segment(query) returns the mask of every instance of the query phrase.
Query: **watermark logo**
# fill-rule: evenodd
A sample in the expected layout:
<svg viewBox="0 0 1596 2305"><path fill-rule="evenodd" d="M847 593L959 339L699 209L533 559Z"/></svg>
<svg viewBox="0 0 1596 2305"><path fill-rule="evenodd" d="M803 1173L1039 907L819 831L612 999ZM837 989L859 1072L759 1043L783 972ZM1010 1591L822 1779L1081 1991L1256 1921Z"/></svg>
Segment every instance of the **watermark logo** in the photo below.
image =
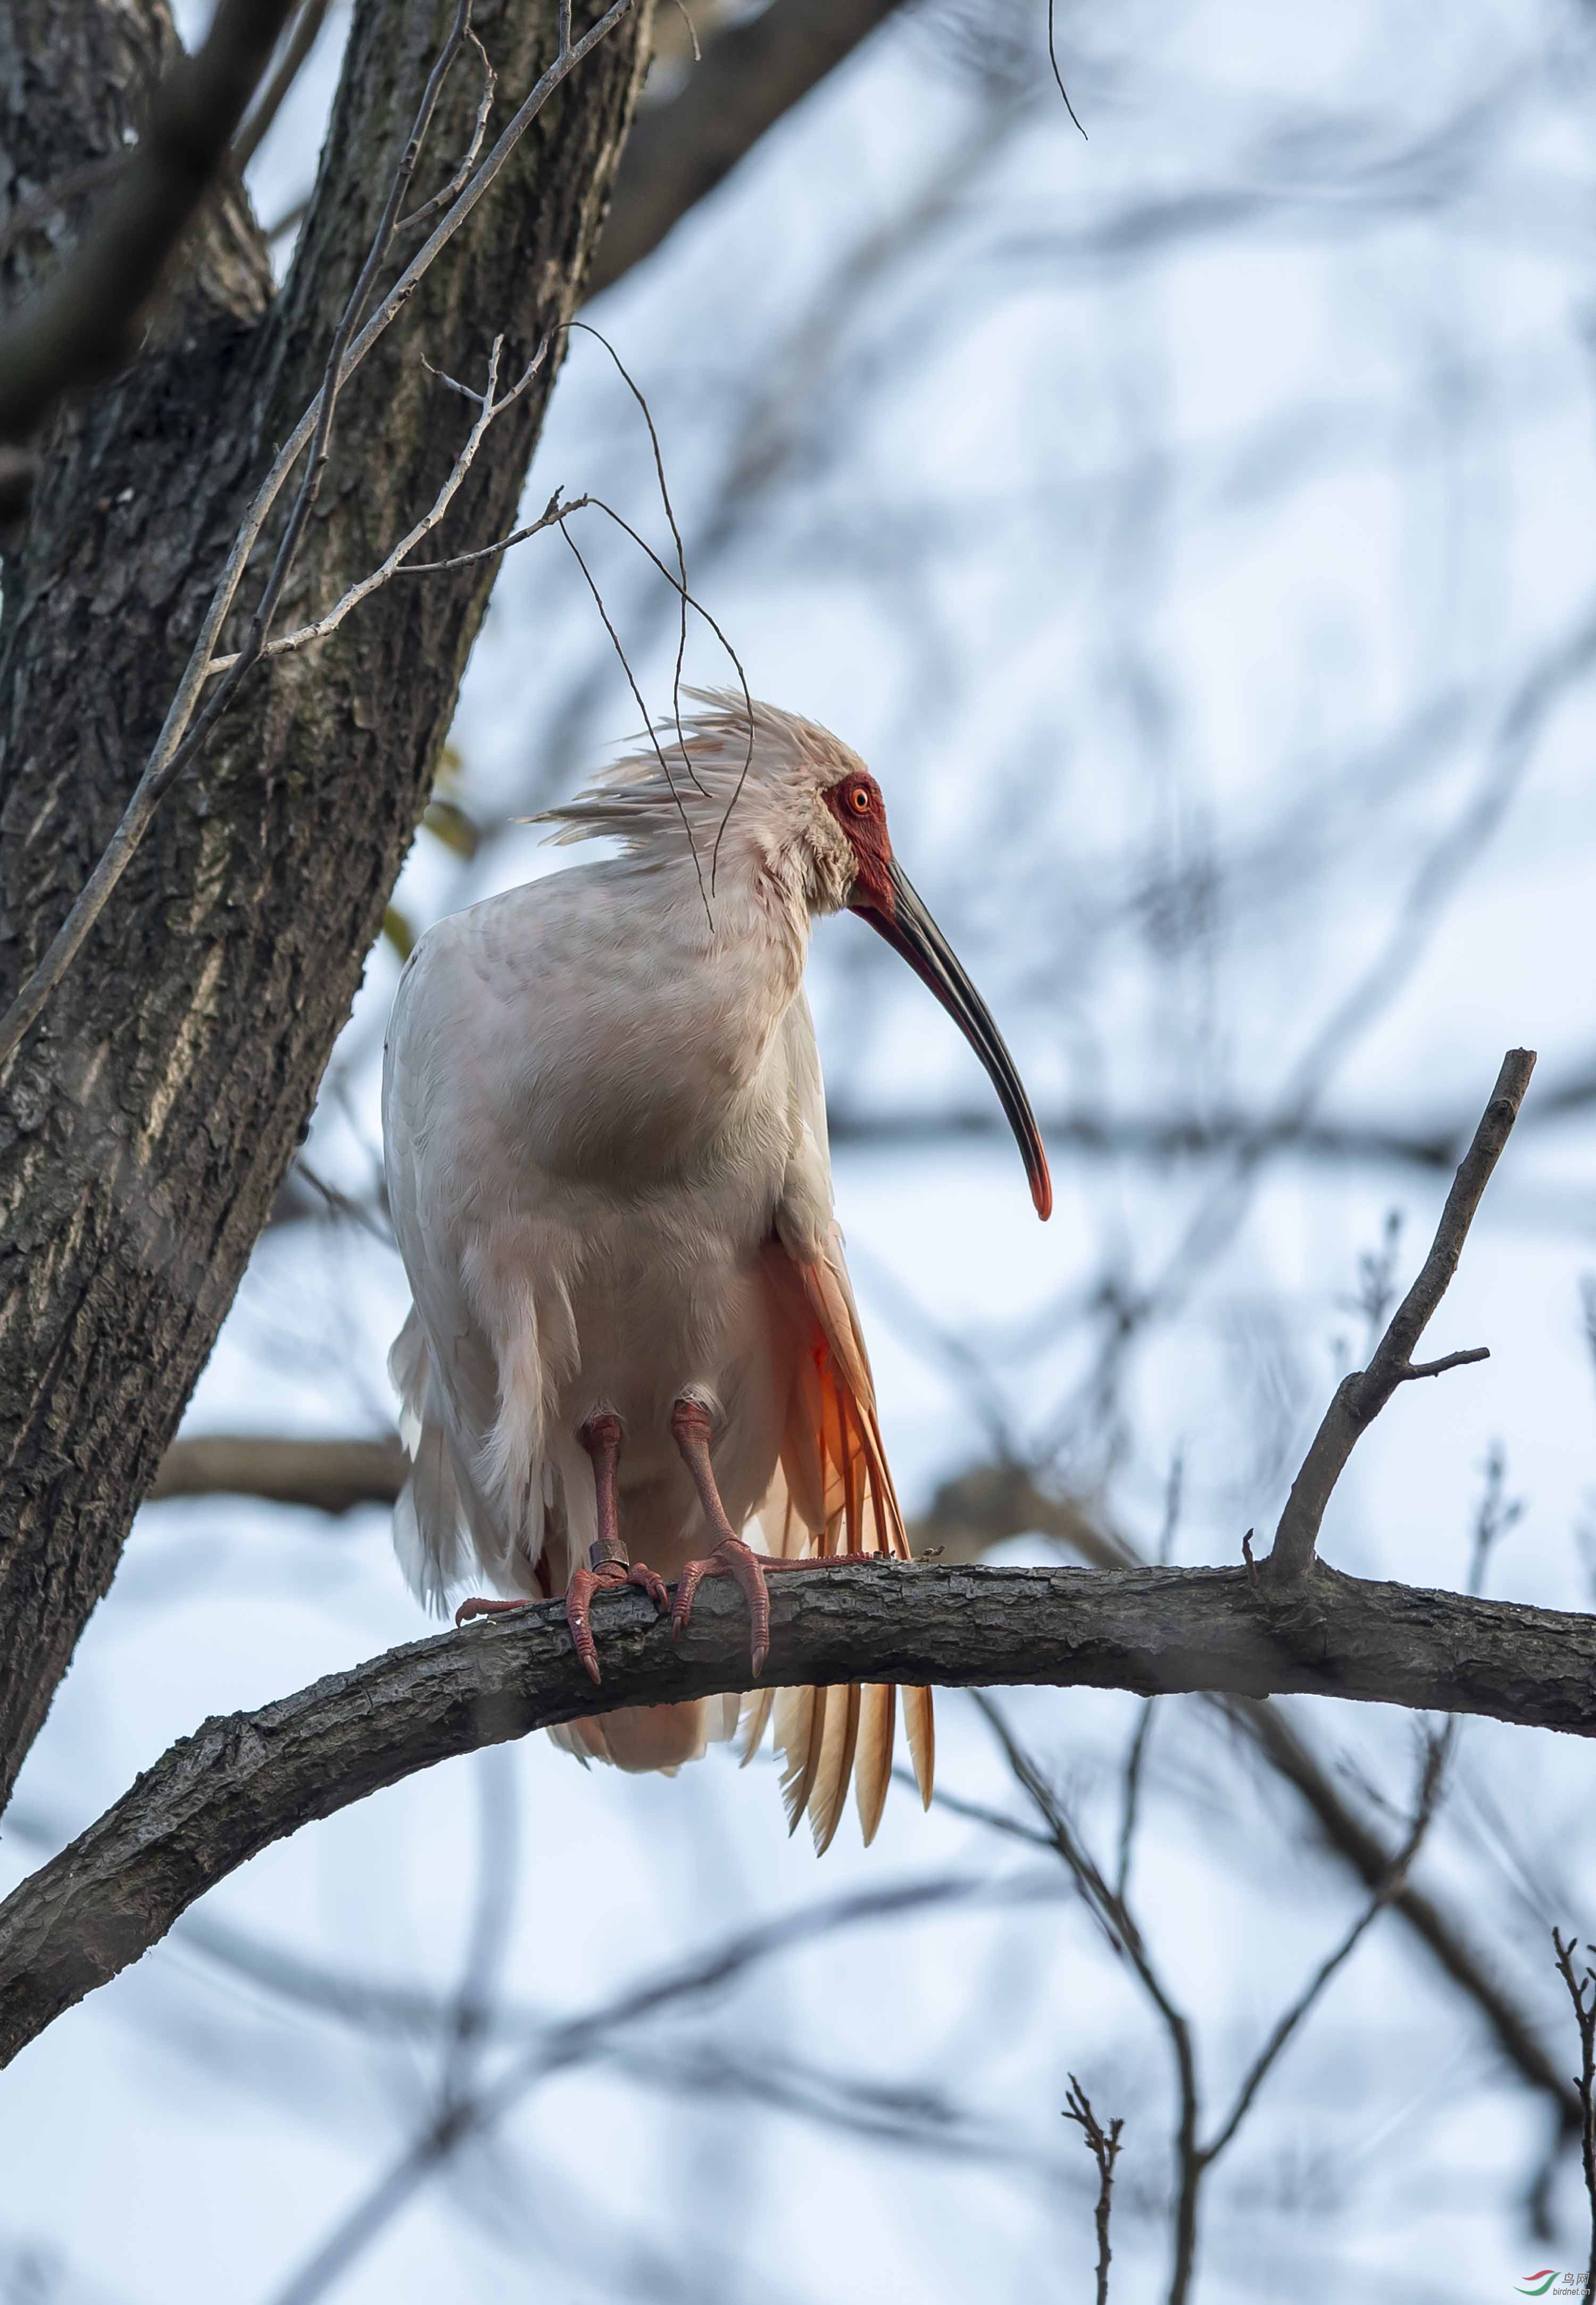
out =
<svg viewBox="0 0 1596 2305"><path fill-rule="evenodd" d="M1526 2275L1523 2283L1516 2285L1516 2293L1526 2297L1588 2299L1591 2295L1590 2275L1585 2273L1562 2272L1548 2268L1542 2268Z"/></svg>

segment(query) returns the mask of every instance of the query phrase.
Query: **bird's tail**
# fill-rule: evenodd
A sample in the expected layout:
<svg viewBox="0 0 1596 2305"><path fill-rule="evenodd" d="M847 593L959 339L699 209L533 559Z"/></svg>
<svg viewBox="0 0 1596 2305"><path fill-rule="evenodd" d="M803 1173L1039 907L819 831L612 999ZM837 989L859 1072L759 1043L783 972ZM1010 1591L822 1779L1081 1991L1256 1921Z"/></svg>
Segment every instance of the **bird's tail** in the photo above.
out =
<svg viewBox="0 0 1596 2305"><path fill-rule="evenodd" d="M742 1700L735 1696L718 1696L672 1705L623 1708L604 1715L584 1717L549 1728L551 1741L585 1764L597 1759L628 1773L658 1773L673 1776L682 1765L701 1757L709 1743L727 1741L736 1733Z"/></svg>

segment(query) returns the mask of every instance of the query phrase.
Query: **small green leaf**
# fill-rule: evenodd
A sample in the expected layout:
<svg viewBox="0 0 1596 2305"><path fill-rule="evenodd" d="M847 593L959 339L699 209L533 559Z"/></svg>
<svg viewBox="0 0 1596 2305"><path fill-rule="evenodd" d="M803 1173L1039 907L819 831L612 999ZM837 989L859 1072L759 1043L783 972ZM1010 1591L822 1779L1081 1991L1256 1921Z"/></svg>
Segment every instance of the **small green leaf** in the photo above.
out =
<svg viewBox="0 0 1596 2305"><path fill-rule="evenodd" d="M454 802L435 797L423 812L421 823L437 838L456 855L468 862L474 857L480 844L481 836L480 828L465 811Z"/></svg>

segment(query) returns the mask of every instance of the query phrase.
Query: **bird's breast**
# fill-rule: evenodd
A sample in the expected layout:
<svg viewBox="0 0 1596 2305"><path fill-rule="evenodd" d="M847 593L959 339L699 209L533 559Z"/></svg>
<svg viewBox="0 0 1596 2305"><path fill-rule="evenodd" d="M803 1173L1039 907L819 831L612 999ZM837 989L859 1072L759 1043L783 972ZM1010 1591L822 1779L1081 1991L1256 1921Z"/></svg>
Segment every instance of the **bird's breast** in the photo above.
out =
<svg viewBox="0 0 1596 2305"><path fill-rule="evenodd" d="M777 1027L795 989L735 958L713 967L630 966L624 979L556 994L530 1037L513 1091L513 1121L539 1165L555 1175L641 1191L729 1170L777 1192L790 1135L785 1077L776 1058Z"/></svg>

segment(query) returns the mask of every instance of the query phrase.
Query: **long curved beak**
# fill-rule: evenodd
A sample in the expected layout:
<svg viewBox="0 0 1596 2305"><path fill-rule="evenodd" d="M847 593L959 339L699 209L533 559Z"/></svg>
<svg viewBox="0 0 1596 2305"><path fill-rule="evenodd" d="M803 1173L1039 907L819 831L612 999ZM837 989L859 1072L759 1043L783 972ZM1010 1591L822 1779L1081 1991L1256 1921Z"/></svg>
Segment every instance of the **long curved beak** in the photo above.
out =
<svg viewBox="0 0 1596 2305"><path fill-rule="evenodd" d="M1048 1166L1037 1124L1013 1059L990 1014L948 943L895 858L885 860L894 903L891 914L870 902L856 902L853 906L912 967L959 1025L991 1079L1021 1152L1037 1213L1044 1221L1051 1214L1052 1193Z"/></svg>

